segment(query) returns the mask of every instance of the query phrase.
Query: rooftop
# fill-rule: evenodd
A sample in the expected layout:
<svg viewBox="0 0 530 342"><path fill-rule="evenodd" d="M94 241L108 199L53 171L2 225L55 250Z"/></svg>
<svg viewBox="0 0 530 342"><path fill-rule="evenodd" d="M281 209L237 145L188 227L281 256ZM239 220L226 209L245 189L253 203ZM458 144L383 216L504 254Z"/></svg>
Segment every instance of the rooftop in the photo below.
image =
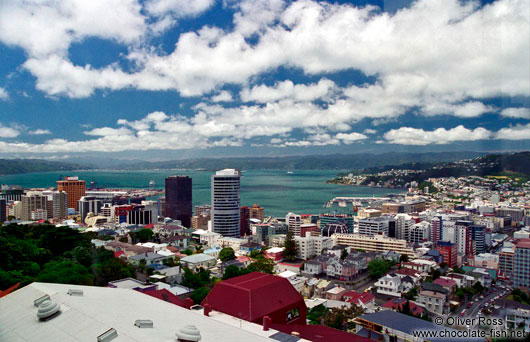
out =
<svg viewBox="0 0 530 342"><path fill-rule="evenodd" d="M413 335L415 331L439 331L443 329L453 331L454 329L446 327L441 327L431 322L392 311L381 311L375 313L362 315L356 320L364 320L370 322L399 331L409 335ZM451 338L451 341L457 342L460 341L479 341L483 342L483 339L477 338ZM430 341L447 341L447 338L429 338Z"/></svg>
<svg viewBox="0 0 530 342"><path fill-rule="evenodd" d="M175 341L175 332L187 325L195 325L200 332L203 341L226 341L237 342L260 341L271 341L270 336L279 333L275 330L263 331L261 327L255 324L248 323L244 329L220 322L193 311L133 290L61 284L33 283L0 299L0 340L5 341L96 341L97 337L112 328L116 330L118 336L112 341L162 341ZM33 301L46 295L49 296L60 305L60 314L47 321L38 321ZM153 321L153 327L140 329L133 324L140 319ZM68 289L83 290L83 295L67 295Z"/></svg>
<svg viewBox="0 0 530 342"><path fill-rule="evenodd" d="M179 260L186 262L193 263L203 262L207 261L216 260L216 258L212 256L207 255L202 253L198 254L194 254L189 256L187 256Z"/></svg>

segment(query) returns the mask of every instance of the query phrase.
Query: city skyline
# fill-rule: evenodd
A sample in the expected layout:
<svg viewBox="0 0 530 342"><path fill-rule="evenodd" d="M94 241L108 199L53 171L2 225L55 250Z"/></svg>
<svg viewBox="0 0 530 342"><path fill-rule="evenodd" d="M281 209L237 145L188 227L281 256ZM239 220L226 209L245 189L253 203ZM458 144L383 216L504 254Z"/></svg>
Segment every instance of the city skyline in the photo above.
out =
<svg viewBox="0 0 530 342"><path fill-rule="evenodd" d="M136 151L135 156L146 159L173 159L207 156L283 155L397 151L530 150L530 29L529 4L522 0L472 1L354 1L326 2L304 1L202 1L192 2L152 0L143 1L127 0L109 8L105 2L77 3L70 1L54 3L4 1L0 6L0 50L4 59L0 69L0 156L56 158L75 153L123 158L123 151Z"/></svg>

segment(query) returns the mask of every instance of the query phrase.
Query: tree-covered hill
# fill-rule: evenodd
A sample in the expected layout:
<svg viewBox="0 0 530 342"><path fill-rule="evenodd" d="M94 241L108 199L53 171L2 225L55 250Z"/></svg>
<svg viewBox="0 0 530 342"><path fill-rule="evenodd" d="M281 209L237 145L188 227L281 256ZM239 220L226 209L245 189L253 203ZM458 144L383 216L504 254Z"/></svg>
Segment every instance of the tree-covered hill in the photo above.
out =
<svg viewBox="0 0 530 342"><path fill-rule="evenodd" d="M69 171L89 168L89 167L76 164L59 162L55 162L37 159L0 159L0 175L15 174L35 172L60 171Z"/></svg>
<svg viewBox="0 0 530 342"><path fill-rule="evenodd" d="M90 241L93 236L81 233L68 227L57 227L45 224L39 225L26 225L8 224L0 227L0 290L4 290L17 283L24 286L34 281L75 284L106 286L109 281L132 276L134 269L126 265L122 260L115 258L113 253L103 248L95 248Z"/></svg>

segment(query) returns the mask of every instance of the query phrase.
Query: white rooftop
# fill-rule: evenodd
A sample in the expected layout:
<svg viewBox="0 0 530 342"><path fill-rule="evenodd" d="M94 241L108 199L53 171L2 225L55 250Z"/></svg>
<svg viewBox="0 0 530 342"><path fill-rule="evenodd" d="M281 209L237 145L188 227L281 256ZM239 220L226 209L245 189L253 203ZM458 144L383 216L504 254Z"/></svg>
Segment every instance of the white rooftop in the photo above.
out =
<svg viewBox="0 0 530 342"><path fill-rule="evenodd" d="M229 341L233 342L264 341L274 341L268 337L275 334L276 330L263 331L259 325L246 322L239 328L240 321L229 317L235 322L224 322L220 319L206 317L199 312L189 310L133 290L61 284L33 283L0 299L0 341L96 341L97 337L112 328L116 330L118 335L112 342L129 341L176 341L175 332L186 325L195 325L200 332L203 341ZM60 314L46 321L39 321L33 301L47 294L60 305ZM140 319L153 321L153 328L138 328L133 324ZM68 295L68 289L83 290L82 296Z"/></svg>
<svg viewBox="0 0 530 342"><path fill-rule="evenodd" d="M234 169L223 169L225 170L220 170L216 172L216 175L229 176L238 176L240 175L239 171L238 171Z"/></svg>

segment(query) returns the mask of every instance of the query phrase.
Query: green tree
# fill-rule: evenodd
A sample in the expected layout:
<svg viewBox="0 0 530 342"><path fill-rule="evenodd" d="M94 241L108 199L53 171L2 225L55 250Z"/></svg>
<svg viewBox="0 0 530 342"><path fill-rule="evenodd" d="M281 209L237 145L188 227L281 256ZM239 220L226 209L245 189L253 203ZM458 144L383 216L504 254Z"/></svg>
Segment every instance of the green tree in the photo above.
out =
<svg viewBox="0 0 530 342"><path fill-rule="evenodd" d="M415 299L418 295L418 289L415 287L411 289L405 294L405 298L408 300L415 300Z"/></svg>
<svg viewBox="0 0 530 342"><path fill-rule="evenodd" d="M343 249L341 253L341 260L345 260L348 255L348 253L347 249Z"/></svg>
<svg viewBox="0 0 530 342"><path fill-rule="evenodd" d="M187 255L188 255L188 256L193 254L193 251L190 249L188 248L184 250L183 253Z"/></svg>
<svg viewBox="0 0 530 342"><path fill-rule="evenodd" d="M260 272L264 273L273 274L274 272L274 262L269 259L265 258L256 261L250 264L247 268L248 272Z"/></svg>
<svg viewBox="0 0 530 342"><path fill-rule="evenodd" d="M375 279L379 278L383 276L389 271L393 264L393 262L379 258L377 258L368 263L368 270L371 277Z"/></svg>
<svg viewBox="0 0 530 342"><path fill-rule="evenodd" d="M37 281L42 282L84 285L93 285L93 276L89 273L88 269L81 265L68 260L64 260L62 261L52 261L46 264L37 279Z"/></svg>
<svg viewBox="0 0 530 342"><path fill-rule="evenodd" d="M407 254L401 254L399 261L400 262L408 262L409 260L409 258Z"/></svg>
<svg viewBox="0 0 530 342"><path fill-rule="evenodd" d="M206 287L200 287L192 292L190 297L191 297L195 305L196 304L201 304L202 302L210 292L210 289Z"/></svg>
<svg viewBox="0 0 530 342"><path fill-rule="evenodd" d="M219 259L224 262L227 261L232 260L236 258L235 253L235 251L230 247L225 247L227 248L223 248L219 253Z"/></svg>
<svg viewBox="0 0 530 342"><path fill-rule="evenodd" d="M137 232L138 239L143 243L147 242L151 240L154 234L152 230L144 228Z"/></svg>
<svg viewBox="0 0 530 342"><path fill-rule="evenodd" d="M229 265L225 270L223 274L222 280L226 280L232 278L248 273L249 272L245 269L241 269L238 267L234 265Z"/></svg>
<svg viewBox="0 0 530 342"><path fill-rule="evenodd" d="M295 260L297 258L297 254L296 243L294 238L294 234L292 232L288 232L286 236L286 239L284 243L284 250L282 254L284 258L285 259L289 261Z"/></svg>
<svg viewBox="0 0 530 342"><path fill-rule="evenodd" d="M93 253L92 252L92 248L85 247L81 246L76 246L72 251L73 261L74 261L88 268L93 263L94 259Z"/></svg>

